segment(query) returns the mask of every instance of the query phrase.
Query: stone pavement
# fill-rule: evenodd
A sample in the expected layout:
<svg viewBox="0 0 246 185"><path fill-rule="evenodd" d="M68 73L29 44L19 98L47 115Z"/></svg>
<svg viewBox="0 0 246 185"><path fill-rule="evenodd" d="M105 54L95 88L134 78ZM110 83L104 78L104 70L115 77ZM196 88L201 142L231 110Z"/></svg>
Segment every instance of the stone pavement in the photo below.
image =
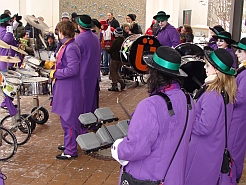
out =
<svg viewBox="0 0 246 185"><path fill-rule="evenodd" d="M19 146L15 155L9 160L4 162L0 162L0 168L7 177L5 184L8 185L42 185L46 184L55 185L83 185L90 185L94 184L103 185L115 185L118 181L119 171L120 165L110 157L110 149L97 152L95 156L85 155L78 145L79 157L75 159L62 161L56 159L55 156L61 153L57 148L58 145L63 144L63 133L58 116L50 112L51 108L48 103L44 106L49 112L49 120L43 125L37 125L30 139L26 144ZM137 87L134 87L135 83L131 80L127 85L127 89L122 92L110 92L106 89L110 86L110 81L108 80L108 76L103 76L100 85L100 107L109 107L119 120L123 120L127 119L127 116L116 101L117 96L129 113L133 112L138 102L147 96L147 92L146 85L141 84ZM32 96L21 96L21 114L29 113L33 107ZM41 104L48 99L48 96L39 96L40 105ZM8 113L2 109L0 111L0 120ZM0 94L0 101L2 100L2 96ZM76 92L73 93L76 97Z"/></svg>
<svg viewBox="0 0 246 185"><path fill-rule="evenodd" d="M49 121L43 125L37 125L37 126L28 142L22 146L19 146L15 155L9 160L4 162L0 162L0 168L7 177L8 178L5 182L6 185L66 185L90 185L94 184L101 185L116 185L118 181L120 165L110 158L109 150L103 150L95 154L97 155L85 155L83 151L78 147L79 157L75 159L62 161L56 160L55 156L61 152L56 147L63 143L63 133L58 116L50 112L51 108L49 103L43 106L49 111ZM133 112L138 102L147 96L147 86L141 84L137 87L135 87L133 82L128 83L128 86L126 90L122 92L112 92L106 91L110 84L110 83L106 76L102 77L100 96L100 107L109 107L119 120L127 119L127 116L116 101L117 96L129 113ZM23 96L21 99L21 109L22 113L29 113L33 107L32 98L31 96ZM49 97L46 96L39 96L40 105ZM6 111L0 109L0 119L7 115ZM245 171L242 181L239 185L246 185Z"/></svg>

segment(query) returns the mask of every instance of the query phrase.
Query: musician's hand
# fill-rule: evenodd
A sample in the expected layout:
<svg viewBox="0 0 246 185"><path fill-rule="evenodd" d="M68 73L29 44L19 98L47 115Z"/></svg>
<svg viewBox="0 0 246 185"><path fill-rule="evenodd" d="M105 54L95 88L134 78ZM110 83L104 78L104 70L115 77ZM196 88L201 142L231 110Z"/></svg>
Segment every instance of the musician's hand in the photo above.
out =
<svg viewBox="0 0 246 185"><path fill-rule="evenodd" d="M52 78L53 79L54 78L54 74L56 70L52 70L49 75L51 79Z"/></svg>

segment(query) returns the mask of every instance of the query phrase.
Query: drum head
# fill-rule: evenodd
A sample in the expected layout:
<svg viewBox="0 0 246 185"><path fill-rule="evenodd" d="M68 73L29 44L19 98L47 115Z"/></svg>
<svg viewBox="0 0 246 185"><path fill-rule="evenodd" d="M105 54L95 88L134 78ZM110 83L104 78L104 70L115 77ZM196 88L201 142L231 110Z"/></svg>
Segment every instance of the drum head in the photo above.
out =
<svg viewBox="0 0 246 185"><path fill-rule="evenodd" d="M129 50L129 49L132 44L137 38L141 36L141 34L133 34L126 38L122 44L121 48L121 52L120 57L122 62L129 62L128 56Z"/></svg>
<svg viewBox="0 0 246 185"><path fill-rule="evenodd" d="M11 84L15 85L19 85L23 82L22 81L16 78L6 78L6 81Z"/></svg>
<svg viewBox="0 0 246 185"><path fill-rule="evenodd" d="M188 74L188 78L184 78L184 86L183 86L188 92L193 93L194 90L196 89L200 89L201 85L203 84L206 77L206 72L204 68L205 62L202 60L194 60L194 58L183 58L182 61L180 68Z"/></svg>
<svg viewBox="0 0 246 185"><path fill-rule="evenodd" d="M203 49L195 44L189 43L183 43L175 47L175 51L176 50L179 52L181 56L192 55L198 56L201 57L205 56L204 55L204 53Z"/></svg>
<svg viewBox="0 0 246 185"><path fill-rule="evenodd" d="M146 74L147 72L147 66L143 60L142 56L145 51L150 51L155 52L158 47L161 46L161 45L158 40L154 37L150 36L140 36L138 34L127 49L127 59L131 67L132 66L136 72L142 74ZM129 38L129 37L126 39L126 40ZM127 42L129 41L125 41Z"/></svg>
<svg viewBox="0 0 246 185"><path fill-rule="evenodd" d="M11 78L21 78L21 74L18 72L11 70L9 70L6 72L3 71L1 72L3 76Z"/></svg>
<svg viewBox="0 0 246 185"><path fill-rule="evenodd" d="M39 76L37 72L31 71L24 69L16 69L16 72L18 72L23 75L26 76L37 76L35 77Z"/></svg>
<svg viewBox="0 0 246 185"><path fill-rule="evenodd" d="M38 82L43 82L48 81L48 78L42 77L30 77L32 78L27 78L22 80L24 84L25 83L32 83L35 82L33 83Z"/></svg>
<svg viewBox="0 0 246 185"><path fill-rule="evenodd" d="M36 66L39 66L41 62L41 61L34 57L31 57L29 56L26 61L28 63L32 64Z"/></svg>

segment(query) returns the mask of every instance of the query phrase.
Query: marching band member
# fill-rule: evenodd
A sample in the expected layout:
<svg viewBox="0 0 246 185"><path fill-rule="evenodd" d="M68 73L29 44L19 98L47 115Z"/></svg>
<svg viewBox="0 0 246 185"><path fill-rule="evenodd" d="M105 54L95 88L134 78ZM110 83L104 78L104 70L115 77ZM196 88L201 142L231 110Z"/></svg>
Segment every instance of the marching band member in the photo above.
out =
<svg viewBox="0 0 246 185"><path fill-rule="evenodd" d="M171 25L172 24L168 23L168 19L170 16L171 15L167 15L164 11L160 11L152 18L154 19L159 23L159 27L156 32L154 36L156 36L160 43L160 44L164 46L175 47L180 44L180 37L179 33L176 28Z"/></svg>
<svg viewBox="0 0 246 185"><path fill-rule="evenodd" d="M229 52L221 48L213 51L213 49L207 46L204 49L206 61L205 70L206 68L207 77L205 80L204 92L199 97L196 104L196 114L191 136L188 153L185 176L186 176L185 185L216 185L219 179L225 146L226 137L225 134L225 104L221 92L224 91L228 94L229 101L226 106L228 127L229 129L233 111L233 104L235 100L237 87L234 75L237 71L233 68L231 68L233 64L233 59Z"/></svg>
<svg viewBox="0 0 246 185"><path fill-rule="evenodd" d="M157 49L156 53L148 52L143 55L143 59L149 68L148 89L150 96L139 103L134 113L129 126L127 138L116 140L111 149L112 156L123 166L123 175L118 179L121 181L120 185L127 184L132 184L125 178L131 175L131 180L136 179L141 185L160 184L156 181L162 180L167 172L164 185L184 185L184 174L189 141L192 127L194 120L194 115L195 111L193 101L191 100L192 109L188 111L186 96L180 88L180 80L188 75L179 69L181 62L181 56L177 51L169 47L162 46ZM170 99L174 111L174 115L170 114L167 104L161 94L166 94ZM177 149L177 153L173 152Z"/></svg>
<svg viewBox="0 0 246 185"><path fill-rule="evenodd" d="M94 112L99 106L99 88L100 72L101 50L100 42L96 34L95 34L91 31L92 23L91 17L87 15L81 15L76 18L76 22L78 23L78 28L80 32L80 34L76 36L75 40L79 47L82 57L80 63L81 61L81 67L80 65L81 71L80 76L82 87L81 92L83 99L83 113Z"/></svg>
<svg viewBox="0 0 246 185"><path fill-rule="evenodd" d="M217 46L216 50L218 48L223 48L227 50L232 56L234 61L232 67L235 68L237 67L237 63L235 55L231 47L231 43L232 44L236 42L231 38L231 34L229 32L225 31L221 31L221 33L220 31L217 35L211 36L216 39Z"/></svg>
<svg viewBox="0 0 246 185"><path fill-rule="evenodd" d="M229 183L225 184L224 182L232 182L233 185L237 185L237 184L241 178L243 170L244 165L244 161L246 150L246 134L245 136L246 128L246 121L244 115L246 108L246 98L245 94L246 90L246 69L245 71L246 63L246 38L242 38L238 44L236 45L231 45L236 48L237 48L236 53L235 53L240 63L239 67L237 71L236 81L238 86L236 98L234 105L233 115L231 123L231 127L229 129L229 135L228 144L229 150L233 160L232 167L232 172L231 176L225 175L222 179L223 185L232 185Z"/></svg>
<svg viewBox="0 0 246 185"><path fill-rule="evenodd" d="M81 124L78 118L83 110L82 103L82 99L81 86L82 86L80 78L81 74L81 55L78 47L76 43L74 38L75 34L75 30L72 22L68 21L62 21L57 25L59 37L62 44L57 54L56 69L50 72L50 77L54 78L55 82L53 88L52 112L57 113L60 117L61 124L64 131L64 147L59 145L58 149L65 151L55 157L58 159L63 160L70 159L74 158L78 156L77 150L77 146L76 137L80 134Z"/></svg>

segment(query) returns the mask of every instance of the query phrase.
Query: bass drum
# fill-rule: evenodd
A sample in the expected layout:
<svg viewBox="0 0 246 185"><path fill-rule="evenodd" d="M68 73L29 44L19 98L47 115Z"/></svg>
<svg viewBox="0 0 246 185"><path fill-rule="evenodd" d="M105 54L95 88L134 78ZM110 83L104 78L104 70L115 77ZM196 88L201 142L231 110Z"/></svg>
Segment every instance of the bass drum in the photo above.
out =
<svg viewBox="0 0 246 185"><path fill-rule="evenodd" d="M123 43L121 47L121 61L127 63L138 73L142 74L146 74L147 72L147 66L144 62L142 58L143 52L148 51L150 51L155 52L158 47L161 46L161 45L158 40L154 37L150 36L143 36L140 34L135 34L126 38Z"/></svg>
<svg viewBox="0 0 246 185"><path fill-rule="evenodd" d="M205 63L203 59L204 55L204 52L202 48L194 44L188 43L184 43L179 45L174 48L179 52L182 57L181 65L180 68L188 74L188 78L184 78L184 81L183 88L190 93L193 93L195 89L200 89L206 77L206 72L204 68Z"/></svg>

